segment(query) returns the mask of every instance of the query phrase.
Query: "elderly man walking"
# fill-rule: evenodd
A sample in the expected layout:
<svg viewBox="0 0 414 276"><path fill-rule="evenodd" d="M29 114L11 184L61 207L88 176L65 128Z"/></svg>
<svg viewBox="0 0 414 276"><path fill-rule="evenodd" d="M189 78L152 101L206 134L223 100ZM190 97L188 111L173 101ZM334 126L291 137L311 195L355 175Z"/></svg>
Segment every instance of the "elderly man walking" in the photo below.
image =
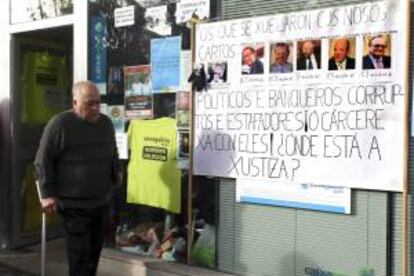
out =
<svg viewBox="0 0 414 276"><path fill-rule="evenodd" d="M113 125L109 118L104 115L100 114L100 95L95 84L89 81L82 81L75 84L72 89L73 101L73 109L61 113L52 118L44 130L35 160L35 166L41 193L41 206L46 212L51 213L58 211L63 220L67 236L67 248L70 276L96 275L97 268L101 250L103 245L105 231L108 220L108 205L110 200L111 186L115 183L118 176L117 167L117 153Z"/></svg>

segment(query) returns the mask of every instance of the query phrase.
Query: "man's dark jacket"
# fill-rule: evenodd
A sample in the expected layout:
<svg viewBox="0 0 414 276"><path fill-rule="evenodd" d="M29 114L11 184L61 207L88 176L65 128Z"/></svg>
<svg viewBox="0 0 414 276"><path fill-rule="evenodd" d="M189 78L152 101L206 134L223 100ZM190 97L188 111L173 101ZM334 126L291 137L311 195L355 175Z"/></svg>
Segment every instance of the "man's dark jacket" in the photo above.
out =
<svg viewBox="0 0 414 276"><path fill-rule="evenodd" d="M300 56L297 60L297 70L307 70L306 67L306 62L307 58L303 56ZM314 53L318 68L311 68L314 69L320 69L321 67L320 56ZM307 69L310 70L312 69Z"/></svg>
<svg viewBox="0 0 414 276"><path fill-rule="evenodd" d="M365 55L363 58L363 69L376 69L369 55ZM382 59L383 65L385 69L390 68L391 66L391 57L389 56L383 56Z"/></svg>
<svg viewBox="0 0 414 276"><path fill-rule="evenodd" d="M117 155L113 124L108 117L102 114L96 123L90 123L82 119L73 111L66 111L55 116L45 127L34 163L41 190L42 197L57 197L64 207L89 208L101 206L108 203L112 186L116 180L117 160Z"/></svg>
<svg viewBox="0 0 414 276"><path fill-rule="evenodd" d="M263 74L264 70L263 64L260 60L256 59L249 68L249 74Z"/></svg>
<svg viewBox="0 0 414 276"><path fill-rule="evenodd" d="M355 69L355 60L354 58L346 57L346 64L345 69ZM334 58L330 58L329 61L328 69L331 70L338 70L338 68Z"/></svg>

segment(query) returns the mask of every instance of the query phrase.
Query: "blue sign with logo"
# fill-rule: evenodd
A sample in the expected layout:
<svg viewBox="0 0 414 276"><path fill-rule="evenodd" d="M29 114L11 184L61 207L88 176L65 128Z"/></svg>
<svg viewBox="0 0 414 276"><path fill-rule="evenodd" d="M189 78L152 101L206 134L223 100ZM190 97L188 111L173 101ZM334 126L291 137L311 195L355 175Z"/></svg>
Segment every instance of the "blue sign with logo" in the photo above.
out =
<svg viewBox="0 0 414 276"><path fill-rule="evenodd" d="M107 75L106 77L107 57L107 38L108 36L106 19L102 16L95 16L91 18L89 32L89 72L90 80L96 83L99 89L100 84L105 84L106 87L106 83ZM101 90L101 94L105 94Z"/></svg>

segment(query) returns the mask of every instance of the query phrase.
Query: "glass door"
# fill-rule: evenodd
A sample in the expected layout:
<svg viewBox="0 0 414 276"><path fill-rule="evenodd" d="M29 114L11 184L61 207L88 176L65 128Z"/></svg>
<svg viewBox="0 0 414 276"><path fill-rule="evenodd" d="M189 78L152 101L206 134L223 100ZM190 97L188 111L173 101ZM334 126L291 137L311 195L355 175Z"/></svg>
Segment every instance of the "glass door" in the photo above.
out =
<svg viewBox="0 0 414 276"><path fill-rule="evenodd" d="M12 247L20 246L38 240L41 223L40 209L35 182L33 162L44 127L50 118L69 107L71 102L70 89L72 83L73 73L72 63L73 55L73 26L68 26L19 33L12 36L12 65L12 91L11 95L12 151L12 182L11 190L12 200L11 204L12 220ZM48 232L54 236L57 232L57 227L50 227L58 225L57 218L52 217L47 221L50 225Z"/></svg>

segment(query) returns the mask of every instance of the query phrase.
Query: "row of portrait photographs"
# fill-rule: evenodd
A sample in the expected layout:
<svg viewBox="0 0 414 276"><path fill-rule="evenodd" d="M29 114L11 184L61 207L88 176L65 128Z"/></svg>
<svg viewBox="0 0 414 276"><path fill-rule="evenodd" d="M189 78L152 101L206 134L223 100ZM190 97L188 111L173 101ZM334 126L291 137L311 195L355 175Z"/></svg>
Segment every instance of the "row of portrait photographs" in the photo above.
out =
<svg viewBox="0 0 414 276"><path fill-rule="evenodd" d="M355 70L357 65L356 58L362 58L362 69L391 69L391 35L388 33L370 35L363 36L363 49L358 49L357 37L337 37L329 39L329 49L324 49L323 39L303 40L292 42L277 42L269 44L269 61L268 65L269 73L290 73L294 71L323 69L334 70ZM263 74L265 71L265 43L257 43L253 45L242 45L241 60L241 74ZM325 61L322 58L324 51L327 51L326 55L329 59Z"/></svg>

